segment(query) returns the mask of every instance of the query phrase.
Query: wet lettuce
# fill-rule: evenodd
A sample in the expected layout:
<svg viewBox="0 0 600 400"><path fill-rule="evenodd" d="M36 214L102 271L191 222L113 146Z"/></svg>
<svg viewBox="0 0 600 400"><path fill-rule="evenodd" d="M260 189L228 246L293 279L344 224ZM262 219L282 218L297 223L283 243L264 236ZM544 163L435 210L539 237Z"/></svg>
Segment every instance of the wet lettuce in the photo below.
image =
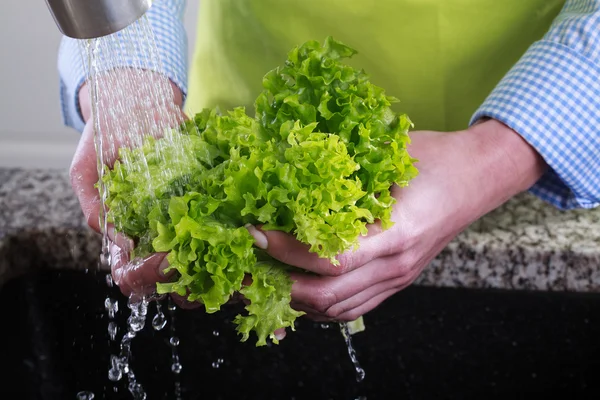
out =
<svg viewBox="0 0 600 400"><path fill-rule="evenodd" d="M308 245L311 251L338 264L335 256L341 252L357 248L357 238L367 232L367 224L380 220L384 229L391 226L391 206L396 202L389 192L393 183L404 187L418 173L406 149L411 122L407 116L395 114L390 107L396 99L386 95L383 89L372 84L365 72L346 65L342 60L355 54L355 50L329 37L324 43L309 41L293 49L284 65L269 72L263 78L264 89L255 101L255 117L250 117L242 107L222 114L217 109L206 109L161 139L148 138L140 149L121 149L121 159L103 178L108 190L109 217L119 231L137 239L133 257L142 257L153 252L167 252L171 268L177 271L175 282L157 284L158 293L176 293L203 304L209 313L216 312L237 291L250 301L245 314L236 316L237 329L245 342L253 330L257 336L257 345L265 345L268 338L277 343L274 332L279 327L294 327L294 319L303 314L290 308L291 281L286 272L293 267L282 264L254 246L253 239L244 226L248 224L261 224L263 229L289 232ZM246 274L252 275L252 283L244 288L242 282Z"/></svg>

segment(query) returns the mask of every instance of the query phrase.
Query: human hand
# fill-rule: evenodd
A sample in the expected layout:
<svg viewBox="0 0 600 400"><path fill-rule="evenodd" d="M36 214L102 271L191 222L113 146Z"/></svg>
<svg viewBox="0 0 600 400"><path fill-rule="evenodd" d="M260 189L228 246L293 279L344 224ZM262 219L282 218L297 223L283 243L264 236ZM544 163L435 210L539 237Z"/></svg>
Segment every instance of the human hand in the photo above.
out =
<svg viewBox="0 0 600 400"><path fill-rule="evenodd" d="M103 136L101 153L105 164L111 166L118 157L118 149L127 146L139 146L143 137L149 134L160 136L165 128L177 125L187 118L181 109L183 101L182 94L178 87L173 84L166 88L164 78L151 71L122 70L119 75L113 74L111 80L101 80L98 86L100 91L98 113L99 128ZM100 195L95 185L98 181L98 161L95 138L95 131L88 85L84 84L79 93L80 108L86 124L74 155L70 170L71 183L88 225L97 232L101 232L99 216L101 205ZM137 291L140 271L145 271L145 275L151 275L155 282L168 280L168 276L161 273L167 265L162 263L166 255L165 253L154 254L135 266L130 264L129 253L135 245L133 241L122 234L115 234L114 227L111 223L106 230L110 240L111 264L113 278L124 294L128 296L133 293L149 294L155 289L144 286ZM164 91L172 90L172 101L167 101L161 108L150 102L141 101L143 97L133 99L130 93L125 93L116 86L139 87L159 86ZM117 102L129 105L119 110L113 107L108 111L110 106ZM123 273L123 266L130 266L128 275ZM143 96L145 89L140 89ZM154 126L154 131L147 126ZM120 134L127 131L127 135Z"/></svg>
<svg viewBox="0 0 600 400"><path fill-rule="evenodd" d="M360 249L340 254L338 267L308 251L308 247L284 232L251 230L258 243L262 243L270 255L286 263L308 271L293 273L292 305L295 309L306 312L308 317L317 320L352 321L374 308L387 298L411 284L423 270L455 236L480 217L499 206L513 196L529 188L544 172L546 165L539 155L517 134L506 126L494 120L487 120L465 131L450 133L428 132L412 132L409 153L418 160L419 175L405 188L394 187L391 192L397 200L392 215L393 227L383 232L378 224L371 225L367 236L360 238Z"/></svg>

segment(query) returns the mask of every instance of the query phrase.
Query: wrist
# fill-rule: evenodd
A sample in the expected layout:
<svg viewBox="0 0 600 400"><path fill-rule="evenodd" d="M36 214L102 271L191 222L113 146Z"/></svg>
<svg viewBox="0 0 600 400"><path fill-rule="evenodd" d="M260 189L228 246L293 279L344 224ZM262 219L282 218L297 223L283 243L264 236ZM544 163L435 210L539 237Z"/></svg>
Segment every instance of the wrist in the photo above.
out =
<svg viewBox="0 0 600 400"><path fill-rule="evenodd" d="M546 163L539 153L516 132L503 123L493 119L487 119L473 125L463 133L468 141L473 144L477 165L481 166L478 183L480 188L484 188L484 203L487 209L482 211L486 213L497 207L515 195L525 191L535 184L548 168Z"/></svg>

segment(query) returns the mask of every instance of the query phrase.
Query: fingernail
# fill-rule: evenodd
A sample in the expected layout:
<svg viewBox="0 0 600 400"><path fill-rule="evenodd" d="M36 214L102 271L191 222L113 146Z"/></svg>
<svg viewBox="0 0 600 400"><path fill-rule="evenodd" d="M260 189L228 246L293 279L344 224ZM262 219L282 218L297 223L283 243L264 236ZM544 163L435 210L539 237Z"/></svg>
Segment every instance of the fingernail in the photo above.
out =
<svg viewBox="0 0 600 400"><path fill-rule="evenodd" d="M253 237L255 241L256 246L262 249L267 249L268 245L268 241L266 235L254 226L250 224L246 224L245 226L246 228Z"/></svg>
<svg viewBox="0 0 600 400"><path fill-rule="evenodd" d="M285 329L279 329L274 332L274 334L276 339L279 340L279 341L284 339L286 335Z"/></svg>
<svg viewBox="0 0 600 400"><path fill-rule="evenodd" d="M161 262L158 267L158 272L159 276L165 277L168 274L166 273L165 272L165 268L166 270L169 266L169 263L167 259L167 256L165 256Z"/></svg>

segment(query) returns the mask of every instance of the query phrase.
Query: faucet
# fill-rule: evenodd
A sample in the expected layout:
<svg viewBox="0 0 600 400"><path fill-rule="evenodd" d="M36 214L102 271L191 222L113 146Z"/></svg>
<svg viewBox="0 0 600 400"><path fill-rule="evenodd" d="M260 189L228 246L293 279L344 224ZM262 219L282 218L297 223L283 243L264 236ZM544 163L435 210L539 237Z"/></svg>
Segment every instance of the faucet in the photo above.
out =
<svg viewBox="0 0 600 400"><path fill-rule="evenodd" d="M67 36L78 39L88 39L102 37L122 30L140 18L151 7L153 0L45 0L60 31Z"/></svg>

